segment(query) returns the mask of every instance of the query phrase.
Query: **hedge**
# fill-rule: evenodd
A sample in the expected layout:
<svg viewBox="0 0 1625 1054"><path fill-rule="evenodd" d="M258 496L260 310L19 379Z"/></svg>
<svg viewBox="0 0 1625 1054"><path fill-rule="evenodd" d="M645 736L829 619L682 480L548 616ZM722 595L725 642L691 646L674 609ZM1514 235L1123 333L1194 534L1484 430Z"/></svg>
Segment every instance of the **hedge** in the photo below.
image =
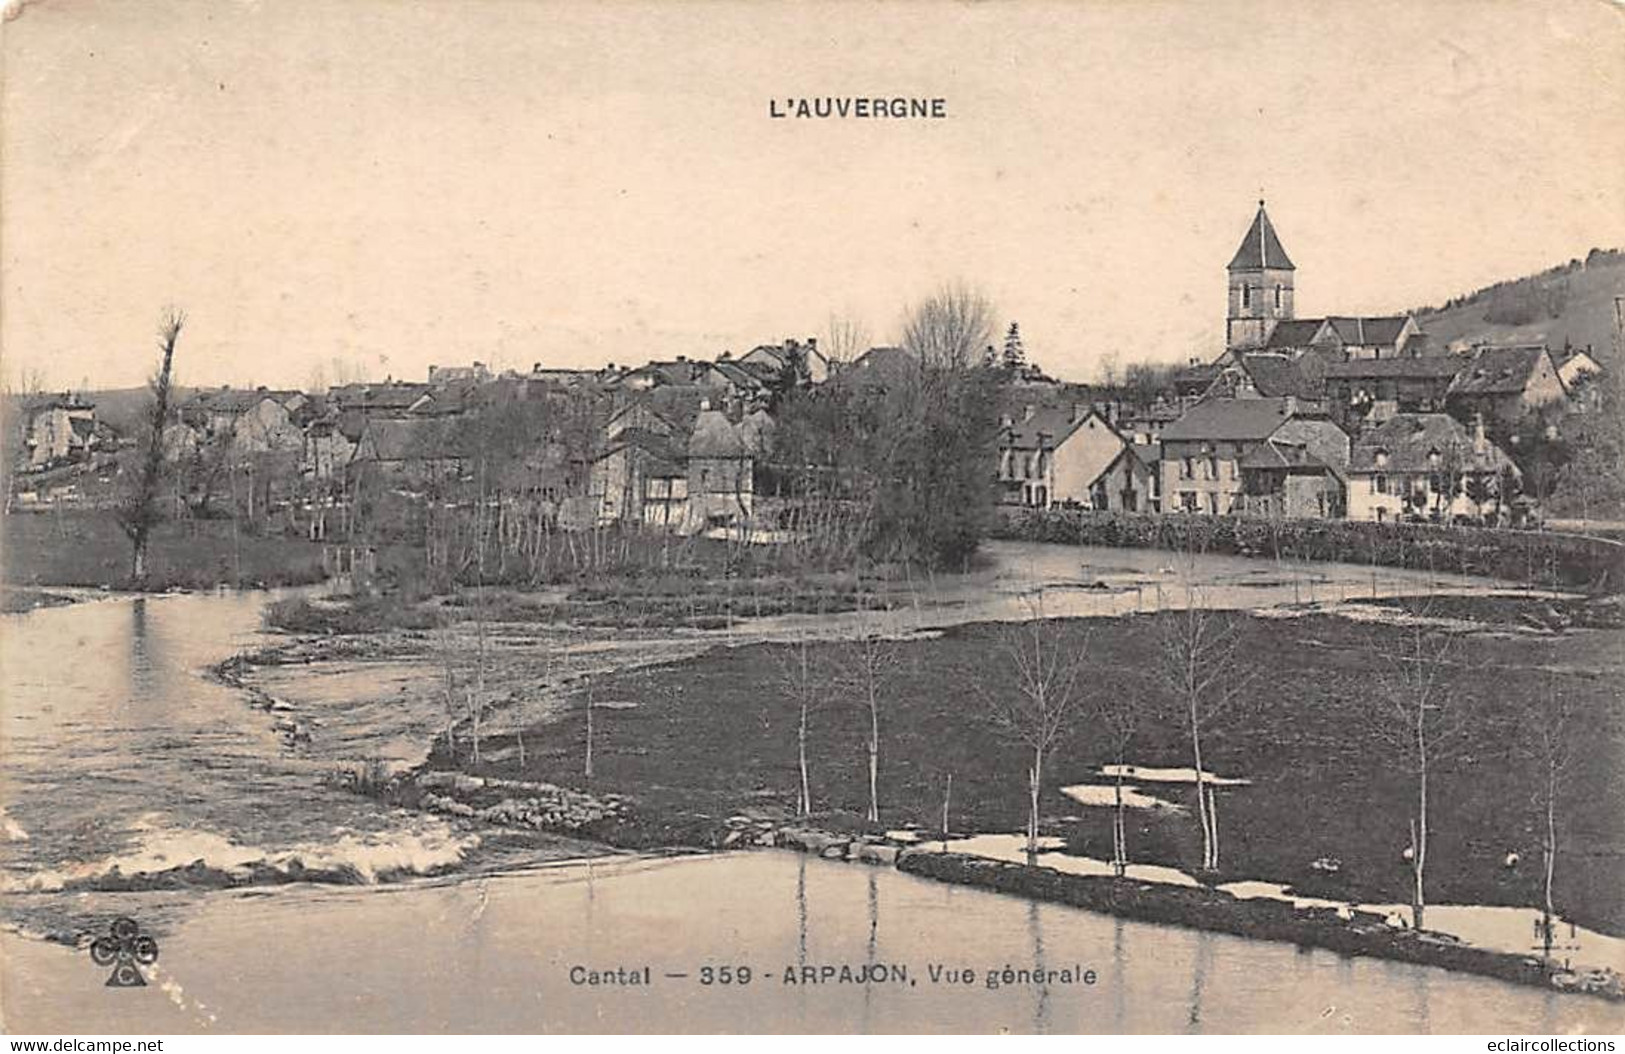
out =
<svg viewBox="0 0 1625 1054"><path fill-rule="evenodd" d="M1581 589L1593 594L1618 593L1625 578L1625 544L1604 538L1540 531L1337 520L1282 520L1178 514L1162 515L1079 510L1008 510L993 534L1000 538L1069 544L1166 550L1366 564L1489 577L1544 588Z"/></svg>

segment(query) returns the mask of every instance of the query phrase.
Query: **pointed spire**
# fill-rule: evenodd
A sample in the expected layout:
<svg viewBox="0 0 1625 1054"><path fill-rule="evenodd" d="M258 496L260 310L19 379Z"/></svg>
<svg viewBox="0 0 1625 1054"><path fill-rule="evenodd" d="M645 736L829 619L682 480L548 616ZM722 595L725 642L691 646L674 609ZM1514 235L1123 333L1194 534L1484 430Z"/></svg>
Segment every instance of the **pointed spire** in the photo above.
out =
<svg viewBox="0 0 1625 1054"><path fill-rule="evenodd" d="M1261 197L1258 209L1253 222L1227 269L1231 271L1271 269L1294 270L1294 266L1284 250L1265 209L1265 202Z"/></svg>

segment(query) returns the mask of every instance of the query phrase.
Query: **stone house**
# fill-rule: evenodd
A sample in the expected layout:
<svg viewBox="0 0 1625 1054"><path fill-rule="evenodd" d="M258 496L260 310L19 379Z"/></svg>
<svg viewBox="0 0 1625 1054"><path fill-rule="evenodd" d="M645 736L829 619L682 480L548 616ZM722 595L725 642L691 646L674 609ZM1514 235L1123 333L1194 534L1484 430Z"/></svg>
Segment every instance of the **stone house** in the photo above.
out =
<svg viewBox="0 0 1625 1054"><path fill-rule="evenodd" d="M1340 467L1321 459L1304 444L1268 439L1240 459L1241 493L1232 509L1240 515L1280 519L1341 519L1346 510L1346 485Z"/></svg>
<svg viewBox="0 0 1625 1054"><path fill-rule="evenodd" d="M692 533L711 527L748 522L754 514L755 456L770 431L755 414L736 424L723 412L702 399L691 419L685 420L681 405L657 409L653 400L639 399L624 407L607 422L603 447L590 466L588 487L596 523L635 523Z"/></svg>
<svg viewBox="0 0 1625 1054"><path fill-rule="evenodd" d="M42 468L62 462L81 459L89 454L99 441L94 404L75 393L63 393L26 404L23 415L24 428L23 443L27 467Z"/></svg>
<svg viewBox="0 0 1625 1054"><path fill-rule="evenodd" d="M809 337L804 342L788 337L779 345L761 345L735 360L742 365L756 364L768 368L776 375L786 370L794 370L797 375L795 380L796 384L821 384L829 378L830 367L828 360L818 348L816 337Z"/></svg>
<svg viewBox="0 0 1625 1054"><path fill-rule="evenodd" d="M1594 412L1602 407L1602 391L1599 382L1603 374L1602 368L1590 353L1590 349L1566 347L1562 349L1552 349L1550 353L1560 379L1567 393L1571 410L1582 413Z"/></svg>
<svg viewBox="0 0 1625 1054"><path fill-rule="evenodd" d="M290 390L272 390L262 386L253 390L224 388L199 392L181 408L181 419L197 433L203 442L229 441L242 454L272 452L300 452L303 446L303 425L311 401L301 392Z"/></svg>
<svg viewBox="0 0 1625 1054"><path fill-rule="evenodd" d="M359 414L353 411L343 414L329 413L311 422L305 429L301 463L301 474L309 479L320 480L342 479L357 448L367 420Z"/></svg>
<svg viewBox="0 0 1625 1054"><path fill-rule="evenodd" d="M355 469L376 471L403 482L420 484L458 478L467 459L459 438L446 422L431 418L392 418L375 417L365 419L349 464Z"/></svg>
<svg viewBox="0 0 1625 1054"><path fill-rule="evenodd" d="M1246 510L1233 507L1243 490L1242 461L1271 440L1281 447L1297 447L1333 470L1348 463L1348 435L1324 414L1303 410L1292 397L1245 399L1210 399L1199 403L1161 433L1161 501L1165 511L1223 515Z"/></svg>
<svg viewBox="0 0 1625 1054"><path fill-rule="evenodd" d="M1428 357L1354 360L1327 366L1325 376L1326 397L1329 413L1352 435L1367 427L1380 425L1401 413L1426 413L1444 411L1451 385L1467 361L1463 357L1451 355L1433 355Z"/></svg>
<svg viewBox="0 0 1625 1054"><path fill-rule="evenodd" d="M690 528L697 530L709 526L732 525L749 521L754 513L754 456L746 439L722 411L704 407L698 417L686 445Z"/></svg>
<svg viewBox="0 0 1625 1054"><path fill-rule="evenodd" d="M679 528L688 521L688 477L683 448L668 435L630 426L620 430L592 462L589 474L589 493L596 521L601 524L631 522L666 528Z"/></svg>
<svg viewBox="0 0 1625 1054"><path fill-rule="evenodd" d="M1202 398L1294 398L1303 406L1317 404L1325 394L1325 368L1319 356L1309 355L1298 358L1279 352L1236 352L1220 365L1219 372Z"/></svg>
<svg viewBox="0 0 1625 1054"><path fill-rule="evenodd" d="M1009 415L1000 422L998 474L1000 500L1002 504L1041 508L1065 505L1112 511L1146 511L1155 507L1156 485L1154 464L1135 452L1135 448L1101 413L1081 403L1066 409L1025 407L1020 421Z"/></svg>
<svg viewBox="0 0 1625 1054"><path fill-rule="evenodd" d="M1469 422L1479 415L1494 423L1509 427L1531 411L1560 407L1567 400L1567 391L1545 343L1501 346L1482 346L1459 370L1446 393L1446 408L1458 421Z"/></svg>
<svg viewBox="0 0 1625 1054"><path fill-rule="evenodd" d="M1452 520L1458 516L1495 520L1510 514L1512 497L1521 473L1511 459L1486 436L1482 418L1477 419L1471 433L1447 413L1401 413L1363 434L1352 447L1348 469L1348 519L1379 522L1427 519Z"/></svg>

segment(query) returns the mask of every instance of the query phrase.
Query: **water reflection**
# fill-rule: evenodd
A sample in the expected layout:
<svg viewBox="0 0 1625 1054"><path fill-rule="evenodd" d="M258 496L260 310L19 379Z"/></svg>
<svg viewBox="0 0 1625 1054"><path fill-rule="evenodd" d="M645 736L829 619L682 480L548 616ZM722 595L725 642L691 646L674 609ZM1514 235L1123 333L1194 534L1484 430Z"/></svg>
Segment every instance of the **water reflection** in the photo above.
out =
<svg viewBox="0 0 1625 1054"><path fill-rule="evenodd" d="M1132 922L869 868L772 851L704 857L613 860L494 876L483 882L427 883L368 891L304 886L208 897L164 938L166 969L188 997L216 1011L220 1031L409 1031L844 1032L862 1028L901 1032L1095 1032L1402 1031L1542 1033L1625 1028L1618 1006L1404 964L1340 958L1333 953ZM110 1001L80 983L83 960L70 951L0 936L0 986L26 976L39 997L17 1009L20 1031L193 1031L197 1023L171 1017L167 1000ZM784 984L785 969L883 961L907 966L914 984ZM1099 972L1096 985L985 986L985 970L1080 965ZM569 982L575 964L649 966L655 983L635 988L591 988ZM693 975L701 964L751 966L752 984L700 987ZM976 969L976 984L933 984L926 976L932 962ZM243 956L243 947L275 947L276 955ZM885 942L877 934L881 913L889 919Z"/></svg>
<svg viewBox="0 0 1625 1054"><path fill-rule="evenodd" d="M1045 956L1040 904L1034 900L1027 903L1027 921L1032 944L1033 967L1041 976L1047 967ZM1040 981L1035 987L1035 1005L1033 1023L1033 1032L1046 1035L1050 1030L1049 1000L1050 996L1048 981Z"/></svg>
<svg viewBox="0 0 1625 1054"><path fill-rule="evenodd" d="M1187 1008L1186 1032L1191 1033L1200 1033L1204 1031L1202 1017L1204 990L1208 970L1210 966L1211 942L1205 940L1197 941L1191 967L1191 988Z"/></svg>

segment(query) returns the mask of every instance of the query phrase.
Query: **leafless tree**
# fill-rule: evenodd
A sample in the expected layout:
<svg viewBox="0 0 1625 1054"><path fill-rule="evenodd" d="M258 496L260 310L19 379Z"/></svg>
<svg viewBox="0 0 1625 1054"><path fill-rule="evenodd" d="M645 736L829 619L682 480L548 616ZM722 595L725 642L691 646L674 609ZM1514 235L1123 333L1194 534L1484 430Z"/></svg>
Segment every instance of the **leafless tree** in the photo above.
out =
<svg viewBox="0 0 1625 1054"><path fill-rule="evenodd" d="M895 645L882 634L878 621L871 612L864 612L864 625L853 645L852 660L846 679L868 717L868 728L865 744L867 755L868 801L866 819L873 823L879 823L878 782L882 698L889 678L893 675L896 662Z"/></svg>
<svg viewBox="0 0 1625 1054"><path fill-rule="evenodd" d="M949 283L912 308L906 316L903 329L903 347L915 355L923 366L936 369L963 370L976 365L991 339L993 310L986 297L962 283Z"/></svg>
<svg viewBox="0 0 1625 1054"><path fill-rule="evenodd" d="M1556 674L1548 676L1543 692L1536 696L1526 715L1526 729L1522 739L1523 751L1537 768L1538 776L1535 803L1542 819L1541 935L1544 958L1551 960L1556 917L1553 896L1556 857L1559 850L1559 816L1562 791L1573 757L1574 712L1572 698L1564 689L1561 679Z"/></svg>
<svg viewBox="0 0 1625 1054"><path fill-rule="evenodd" d="M140 474L115 515L132 545L131 577L138 585L145 580L147 572L147 552L152 529L160 519L159 498L166 455L164 435L170 413L171 386L174 354L186 317L180 309L170 309L162 318L159 329L160 365L151 381L152 401L149 409L144 448L141 452Z"/></svg>
<svg viewBox="0 0 1625 1054"><path fill-rule="evenodd" d="M1029 811L1027 830L1027 852L1034 855L1038 848L1041 791L1045 760L1059 738L1069 730L1081 697L1079 679L1084 669L1088 650L1088 639L1074 649L1066 645L1060 624L1044 618L1041 597L1032 603L1028 618L999 628L999 653L1002 659L988 674L997 680L980 679L975 683L985 711L996 731L1032 752L1028 769Z"/></svg>
<svg viewBox="0 0 1625 1054"><path fill-rule="evenodd" d="M807 748L809 740L811 715L821 702L824 687L820 682L812 652L812 642L808 636L802 635L776 656L779 666L779 679L782 690L797 711L796 737L799 781L797 805L797 814L803 816L811 815L812 809Z"/></svg>
<svg viewBox="0 0 1625 1054"><path fill-rule="evenodd" d="M1114 764L1113 868L1116 875L1122 877L1129 862L1126 837L1126 808L1124 800L1125 771L1131 746L1138 731L1147 702L1143 695L1131 689L1119 689L1100 692L1093 707L1093 714L1098 720L1102 735L1106 738Z"/></svg>
<svg viewBox="0 0 1625 1054"><path fill-rule="evenodd" d="M1219 868L1220 848L1216 801L1208 777L1203 747L1203 733L1210 725L1235 707L1252 678L1240 664L1236 621L1226 613L1208 609L1195 580L1197 551L1188 552L1183 569L1184 607L1167 613L1160 621L1158 668L1177 705L1190 739L1198 813L1203 839L1202 870L1211 871Z"/></svg>
<svg viewBox="0 0 1625 1054"><path fill-rule="evenodd" d="M1422 930L1426 906L1425 879L1430 833L1431 777L1460 748L1464 730L1464 707L1454 691L1453 639L1429 624L1425 612L1401 628L1397 645L1386 651L1381 643L1374 648L1384 661L1368 718L1374 740L1381 745L1386 762L1413 781L1414 809L1409 819L1410 839L1404 853L1412 873L1412 926Z"/></svg>
<svg viewBox="0 0 1625 1054"><path fill-rule="evenodd" d="M853 362L867 350L870 338L867 330L861 323L850 317L832 313L827 320L824 344L819 347L828 362L833 366L847 365Z"/></svg>

